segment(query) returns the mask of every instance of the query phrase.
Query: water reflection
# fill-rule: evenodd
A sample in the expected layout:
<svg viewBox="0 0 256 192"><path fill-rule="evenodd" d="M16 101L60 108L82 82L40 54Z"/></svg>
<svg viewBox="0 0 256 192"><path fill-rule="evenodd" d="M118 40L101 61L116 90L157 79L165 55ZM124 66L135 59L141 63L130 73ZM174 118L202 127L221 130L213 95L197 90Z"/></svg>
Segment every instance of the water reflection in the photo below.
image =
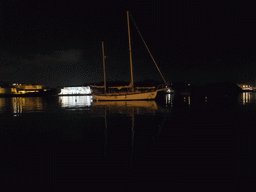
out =
<svg viewBox="0 0 256 192"><path fill-rule="evenodd" d="M106 110L110 113L114 114L118 113L121 114L125 114L130 115L131 113L140 114L152 114L156 112L158 108L158 107L155 101L101 101L97 102L93 102L91 106L91 114L100 115L104 115Z"/></svg>
<svg viewBox="0 0 256 192"><path fill-rule="evenodd" d="M7 111L7 103L6 98L0 98L0 112L4 112Z"/></svg>
<svg viewBox="0 0 256 192"><path fill-rule="evenodd" d="M11 98L0 98L0 112L3 113L10 112L14 114L14 116L16 116L20 114L25 113L41 112L43 108L42 99L43 98L37 97L13 97Z"/></svg>
<svg viewBox="0 0 256 192"><path fill-rule="evenodd" d="M119 164L122 162L122 166L127 168L132 166L133 162L134 146L136 132L135 123L136 116L145 117L140 115L144 115L149 114L148 118L151 119L150 115L154 115L158 108L158 107L155 101L100 101L98 102L92 102L91 109L91 115L104 117L105 121L105 142L104 153L106 158L115 161ZM148 119L143 119L146 120L145 125L147 128Z"/></svg>
<svg viewBox="0 0 256 192"><path fill-rule="evenodd" d="M166 107L169 108L177 108L183 106L181 107L190 106L191 104L191 97L190 93L186 92L187 93L179 92L174 93L176 94L171 94L165 95ZM194 101L192 98L192 102Z"/></svg>
<svg viewBox="0 0 256 192"><path fill-rule="evenodd" d="M122 107L117 110L115 108L119 105L109 106L112 104L104 105L104 109L105 129L104 133L105 137L105 141L104 152L105 158L111 160L111 162L114 162L114 168L118 163L124 170L124 171L132 167L133 160L134 142L134 138L135 132L134 134L135 115L136 111L135 110L136 107L132 107L130 106L128 110L121 110L124 108ZM96 106L102 109L103 105Z"/></svg>
<svg viewBox="0 0 256 192"><path fill-rule="evenodd" d="M256 93L254 92L244 92L239 95L239 100L242 105L252 104L256 104Z"/></svg>
<svg viewBox="0 0 256 192"><path fill-rule="evenodd" d="M171 105L172 108L173 106L173 100L174 94L167 94L166 93L165 98L166 107L170 105Z"/></svg>
<svg viewBox="0 0 256 192"><path fill-rule="evenodd" d="M154 114L159 109L155 101L102 101L98 102L93 102L91 106L91 114L93 115L100 116L104 117L105 121L105 132L104 130L105 140L104 153L106 158L111 160L111 162L115 162L128 169L133 165L134 142L134 138L136 134L135 129L135 116L137 115Z"/></svg>
<svg viewBox="0 0 256 192"><path fill-rule="evenodd" d="M249 92L243 92L243 105L248 104L246 103L250 103L251 97L251 93Z"/></svg>
<svg viewBox="0 0 256 192"><path fill-rule="evenodd" d="M185 97L184 95L184 103L188 103L186 104L190 105L190 95L186 95Z"/></svg>
<svg viewBox="0 0 256 192"><path fill-rule="evenodd" d="M69 109L82 109L84 107L90 107L91 105L92 97L90 96L59 96L59 103L60 103L62 108Z"/></svg>
<svg viewBox="0 0 256 192"><path fill-rule="evenodd" d="M41 112L43 107L42 102L42 98L38 97L31 97L27 98L21 97L14 97L13 99L12 97L12 101L13 113L16 114L26 113L37 112Z"/></svg>
<svg viewBox="0 0 256 192"><path fill-rule="evenodd" d="M153 114L158 111L169 110L169 109L178 108L191 105L191 98L190 94L164 94L160 101L154 102L156 101L120 101L92 102L92 96L62 96L49 98L45 99L40 97L24 97L0 98L0 113L10 113L16 115L24 113L30 113L46 111L57 110L83 111L84 110L88 111L91 115L104 116L105 112L105 107L111 114L125 114L130 116L131 113L140 114ZM239 95L238 100L234 97L222 97L224 98L216 97L202 98L201 100L192 97L192 105L202 105L199 101L203 100L208 103L216 103L224 104L229 102L234 103L238 101L241 105L256 104L256 92L244 92Z"/></svg>

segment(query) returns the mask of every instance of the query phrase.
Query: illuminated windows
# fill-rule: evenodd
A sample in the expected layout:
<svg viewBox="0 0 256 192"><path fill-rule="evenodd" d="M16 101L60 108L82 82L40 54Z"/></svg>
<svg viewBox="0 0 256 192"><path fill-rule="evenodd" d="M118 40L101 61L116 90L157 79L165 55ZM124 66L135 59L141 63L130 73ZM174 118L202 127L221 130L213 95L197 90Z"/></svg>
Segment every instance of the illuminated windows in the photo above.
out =
<svg viewBox="0 0 256 192"><path fill-rule="evenodd" d="M59 95L63 95L76 94L91 94L91 91L89 86L87 87L64 87L62 88L60 93L59 94Z"/></svg>

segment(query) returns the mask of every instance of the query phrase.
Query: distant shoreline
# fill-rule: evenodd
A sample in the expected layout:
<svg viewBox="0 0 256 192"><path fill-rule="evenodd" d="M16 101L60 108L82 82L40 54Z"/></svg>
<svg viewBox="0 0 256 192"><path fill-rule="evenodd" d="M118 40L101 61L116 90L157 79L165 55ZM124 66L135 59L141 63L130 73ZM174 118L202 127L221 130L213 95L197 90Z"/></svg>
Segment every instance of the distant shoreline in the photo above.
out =
<svg viewBox="0 0 256 192"><path fill-rule="evenodd" d="M58 96L91 96L93 94L58 94L60 95L55 95Z"/></svg>
<svg viewBox="0 0 256 192"><path fill-rule="evenodd" d="M50 95L44 94L46 95L32 94L34 95L30 94L0 94L0 98L9 97L45 97L60 96L90 96L93 94L65 94L61 95L63 94L60 95L56 94L52 95L48 94Z"/></svg>

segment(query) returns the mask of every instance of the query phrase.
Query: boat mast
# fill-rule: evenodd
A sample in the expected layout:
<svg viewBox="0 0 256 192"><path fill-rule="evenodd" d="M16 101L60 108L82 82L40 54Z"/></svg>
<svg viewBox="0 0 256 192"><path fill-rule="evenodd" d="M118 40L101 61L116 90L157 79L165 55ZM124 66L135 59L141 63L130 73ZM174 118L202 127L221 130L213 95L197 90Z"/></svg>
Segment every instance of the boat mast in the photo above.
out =
<svg viewBox="0 0 256 192"><path fill-rule="evenodd" d="M133 73L132 58L131 44L130 31L129 16L129 11L127 11L127 17L128 31L129 45L130 62L131 79L130 85L128 85L132 87L132 91L134 91L134 86L133 77Z"/></svg>
<svg viewBox="0 0 256 192"><path fill-rule="evenodd" d="M104 43L102 40L102 49L103 61L103 65L104 79L104 93L106 93L106 80L105 67L105 61L104 48Z"/></svg>
<svg viewBox="0 0 256 192"><path fill-rule="evenodd" d="M167 83L162 74L159 68L156 63L156 62L153 57L147 45L140 32L135 22L132 17L132 15L130 15L133 22L142 40L145 46L148 51L148 52L150 55L154 63L160 74L162 78L165 83L166 85Z"/></svg>

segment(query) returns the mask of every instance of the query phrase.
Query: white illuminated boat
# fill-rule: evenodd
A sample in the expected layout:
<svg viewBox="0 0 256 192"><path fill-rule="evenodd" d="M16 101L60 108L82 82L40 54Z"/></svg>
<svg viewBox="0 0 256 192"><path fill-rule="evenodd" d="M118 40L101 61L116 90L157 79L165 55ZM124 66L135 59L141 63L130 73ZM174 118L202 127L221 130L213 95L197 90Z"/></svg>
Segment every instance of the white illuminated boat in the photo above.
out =
<svg viewBox="0 0 256 192"><path fill-rule="evenodd" d="M129 13L127 10L127 18L128 30L129 44L130 62L131 80L130 84L128 86L124 86L108 87L108 93L107 90L106 84L105 65L104 45L102 41L102 45L103 61L104 81L104 85L102 86L91 85L92 91L92 99L97 101L102 100L108 100L110 101L117 100L121 101L126 100L153 100L157 96L157 92L169 89L166 82L157 65L147 46L140 33L139 33L147 49L157 68L165 83L165 84L161 85L156 88L157 87L134 87L133 76L132 58L131 45L130 31L129 20ZM92 89L94 88L102 88L105 90L101 93L97 92Z"/></svg>

